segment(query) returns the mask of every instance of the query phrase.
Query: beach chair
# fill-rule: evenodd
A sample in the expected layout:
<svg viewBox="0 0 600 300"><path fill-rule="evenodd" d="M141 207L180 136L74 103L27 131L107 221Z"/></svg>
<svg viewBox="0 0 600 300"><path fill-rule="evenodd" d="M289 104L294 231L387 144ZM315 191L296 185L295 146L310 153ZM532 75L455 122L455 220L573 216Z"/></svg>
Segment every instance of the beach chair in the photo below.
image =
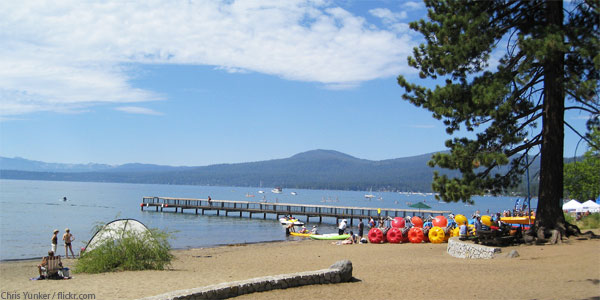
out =
<svg viewBox="0 0 600 300"><path fill-rule="evenodd" d="M62 274L59 274L59 270L60 272L63 268L60 256L45 256L42 265L40 268L41 272L40 273L43 277L47 279L52 278L62 278Z"/></svg>

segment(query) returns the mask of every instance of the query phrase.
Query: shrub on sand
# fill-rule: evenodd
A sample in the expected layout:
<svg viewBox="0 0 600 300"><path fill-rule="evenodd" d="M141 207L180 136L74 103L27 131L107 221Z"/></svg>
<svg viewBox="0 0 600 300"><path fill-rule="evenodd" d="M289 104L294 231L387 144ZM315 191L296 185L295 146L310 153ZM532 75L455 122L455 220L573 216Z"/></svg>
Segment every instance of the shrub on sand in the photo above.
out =
<svg viewBox="0 0 600 300"><path fill-rule="evenodd" d="M169 266L173 256L170 252L171 247L168 241L169 233L155 229L149 229L151 230L143 233L119 232L118 236L122 238L103 241L101 245L88 252L83 252L80 258L76 263L74 267L74 272L79 273L97 273L127 270L161 270Z"/></svg>
<svg viewBox="0 0 600 300"><path fill-rule="evenodd" d="M577 226L581 229L596 229L600 228L600 213L593 213L587 216L582 217L578 222L575 217L569 213L565 213L565 219L568 223L573 224Z"/></svg>
<svg viewBox="0 0 600 300"><path fill-rule="evenodd" d="M581 220L582 226L581 228L586 229L593 229L600 228L600 213L594 213L589 215L582 218Z"/></svg>

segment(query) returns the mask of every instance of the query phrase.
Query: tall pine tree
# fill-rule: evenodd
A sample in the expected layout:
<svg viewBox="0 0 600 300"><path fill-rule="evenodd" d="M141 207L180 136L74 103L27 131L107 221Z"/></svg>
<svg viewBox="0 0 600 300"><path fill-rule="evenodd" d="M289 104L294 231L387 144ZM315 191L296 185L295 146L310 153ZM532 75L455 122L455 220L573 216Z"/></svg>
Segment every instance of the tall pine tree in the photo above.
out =
<svg viewBox="0 0 600 300"><path fill-rule="evenodd" d="M433 155L430 165L459 170L463 176L455 179L435 173L433 187L445 201L470 201L471 196L485 192L499 193L518 184L527 166L525 156L531 154L540 155L539 196L535 223L529 234L543 240L552 234L555 239L578 230L566 223L562 211L564 129L566 124L564 116L566 110L577 109L591 116L588 126L597 126L600 109L598 80L600 67L599 18L599 2L595 0L572 2L564 8L562 1L503 1L425 0L429 19L410 23L411 28L423 34L426 42L414 49L414 56L408 58L409 64L419 70L420 77L433 79L443 83L432 89L409 82L400 75L397 82L406 90L403 98L418 106L431 110L434 118L443 120L449 135L463 129L476 132L476 139L456 138L445 143L451 152ZM503 55L494 71L489 65L490 57L494 50L503 51ZM511 164L508 172L498 173L499 166Z"/></svg>

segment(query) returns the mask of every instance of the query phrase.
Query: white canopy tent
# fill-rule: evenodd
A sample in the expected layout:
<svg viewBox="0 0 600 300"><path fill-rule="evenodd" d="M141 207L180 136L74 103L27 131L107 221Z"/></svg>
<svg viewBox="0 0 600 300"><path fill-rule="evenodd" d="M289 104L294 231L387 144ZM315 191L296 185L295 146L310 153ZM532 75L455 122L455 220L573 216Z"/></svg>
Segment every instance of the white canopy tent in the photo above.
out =
<svg viewBox="0 0 600 300"><path fill-rule="evenodd" d="M570 200L570 201L564 204L563 205L562 207L563 211L570 212L575 212L582 207L582 204L576 200Z"/></svg>
<svg viewBox="0 0 600 300"><path fill-rule="evenodd" d="M582 204L580 208L576 209L576 212L588 212L588 211L592 213L596 212L600 212L600 205L596 203L592 200L588 200Z"/></svg>
<svg viewBox="0 0 600 300"><path fill-rule="evenodd" d="M140 235L151 231L142 223L134 219L118 219L108 223L95 233L86 246L85 251L90 251L108 241L118 240L122 238L128 234Z"/></svg>

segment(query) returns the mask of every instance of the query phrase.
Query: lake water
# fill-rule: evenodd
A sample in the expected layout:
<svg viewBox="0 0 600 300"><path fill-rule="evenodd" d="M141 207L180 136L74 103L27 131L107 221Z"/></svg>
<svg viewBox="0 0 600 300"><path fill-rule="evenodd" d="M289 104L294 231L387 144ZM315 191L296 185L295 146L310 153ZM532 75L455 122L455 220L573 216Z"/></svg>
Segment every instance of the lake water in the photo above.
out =
<svg viewBox="0 0 600 300"><path fill-rule="evenodd" d="M285 232L273 215L267 215L267 219L256 216L251 219L246 216L216 216L215 212L209 212L205 215L195 215L192 209L185 213L141 211L140 204L144 196L192 198L205 198L210 195L213 200L260 201L264 199L270 202L382 208L408 208L407 203L425 202L435 210L447 210L469 216L479 209L484 215L487 210L497 212L514 207L515 197L474 197L475 205L469 206L462 203L438 203L432 195L414 194L410 195L390 192L373 192L376 198L366 199L364 195L372 192L322 190L285 189L281 194L270 193L271 188L259 188L266 192L259 195L258 188L138 184L11 180L0 180L0 260L42 257L50 248L50 240L54 229L60 230L59 239L67 226L75 237L73 248L76 254L94 234L93 229L97 223L106 223L118 218L132 218L140 221L147 226L173 232L170 242L174 248L207 247L226 244L245 243L286 240ZM337 232L333 219L317 226L322 233ZM58 253L64 256L64 248L59 241ZM252 194L257 196L249 199L245 194ZM531 205L536 208L537 202L533 199ZM290 195L293 190L298 195ZM67 197L67 201L62 201L63 197Z"/></svg>

